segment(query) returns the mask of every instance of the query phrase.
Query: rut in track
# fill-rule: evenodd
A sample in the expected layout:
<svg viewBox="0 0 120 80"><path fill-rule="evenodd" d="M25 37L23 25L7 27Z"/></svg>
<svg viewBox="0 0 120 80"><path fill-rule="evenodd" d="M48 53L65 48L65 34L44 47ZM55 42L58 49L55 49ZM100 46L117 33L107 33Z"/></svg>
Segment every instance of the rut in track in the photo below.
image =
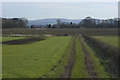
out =
<svg viewBox="0 0 120 80"><path fill-rule="evenodd" d="M74 37L73 44L72 51L68 64L65 68L65 71L61 77L62 78L70 78L71 74L71 70L73 66L75 61L76 51L76 46L75 39Z"/></svg>
<svg viewBox="0 0 120 80"><path fill-rule="evenodd" d="M86 67L88 72L89 78L97 78L97 74L94 70L93 62L91 61L89 53L86 48L84 44L80 39L79 37L79 40L81 44L83 51L85 55L85 61Z"/></svg>

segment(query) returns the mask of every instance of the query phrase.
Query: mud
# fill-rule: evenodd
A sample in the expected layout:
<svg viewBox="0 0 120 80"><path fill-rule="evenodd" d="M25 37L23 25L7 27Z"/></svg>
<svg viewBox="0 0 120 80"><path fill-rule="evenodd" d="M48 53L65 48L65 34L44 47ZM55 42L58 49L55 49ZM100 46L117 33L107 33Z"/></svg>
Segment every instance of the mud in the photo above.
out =
<svg viewBox="0 0 120 80"><path fill-rule="evenodd" d="M2 42L2 44L13 45L26 44L32 43L38 41L44 40L46 39L38 38L25 38L27 39L22 39L14 40L6 41Z"/></svg>

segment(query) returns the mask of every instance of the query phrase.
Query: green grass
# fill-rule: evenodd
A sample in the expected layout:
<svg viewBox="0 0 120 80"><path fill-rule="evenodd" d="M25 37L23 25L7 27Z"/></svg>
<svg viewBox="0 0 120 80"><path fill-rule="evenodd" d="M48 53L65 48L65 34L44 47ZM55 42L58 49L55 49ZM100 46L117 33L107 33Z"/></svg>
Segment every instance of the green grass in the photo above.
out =
<svg viewBox="0 0 120 80"><path fill-rule="evenodd" d="M97 72L98 79L99 78L110 78L109 74L106 72L104 67L101 63L101 59L97 56L96 55L97 53L85 42L84 41L85 40L81 40L84 42L84 46L85 45L87 49L90 54L90 57L92 61L94 66L95 72Z"/></svg>
<svg viewBox="0 0 120 80"><path fill-rule="evenodd" d="M5 41L14 40L26 38L27 37L2 37L2 41Z"/></svg>
<svg viewBox="0 0 120 80"><path fill-rule="evenodd" d="M24 78L38 78L49 72L52 67L57 64L60 59L62 59L62 55L64 55L67 48L70 42L71 38L72 37L51 37L47 38L48 39L42 41L36 42L30 44L18 45L3 45L2 49L3 51L2 57L3 59L3 66L2 64L3 70L3 78L21 78L19 77Z"/></svg>
<svg viewBox="0 0 120 80"><path fill-rule="evenodd" d="M56 67L55 70L50 72L47 76L47 78L60 78L61 76L61 74L62 76L65 70L65 66L69 65L68 64L69 59L71 54L73 42L73 37L70 41L68 46L66 50L65 51L64 57L60 60L62 60L60 64L57 65L57 69Z"/></svg>
<svg viewBox="0 0 120 80"><path fill-rule="evenodd" d="M93 36L93 37L102 41L115 47L119 47L120 49L120 46L118 46L118 36Z"/></svg>
<svg viewBox="0 0 120 80"><path fill-rule="evenodd" d="M76 58L75 63L72 69L72 73L71 78L88 78L88 73L86 69L85 61L85 57L83 52L82 49L81 45L77 37L76 42Z"/></svg>

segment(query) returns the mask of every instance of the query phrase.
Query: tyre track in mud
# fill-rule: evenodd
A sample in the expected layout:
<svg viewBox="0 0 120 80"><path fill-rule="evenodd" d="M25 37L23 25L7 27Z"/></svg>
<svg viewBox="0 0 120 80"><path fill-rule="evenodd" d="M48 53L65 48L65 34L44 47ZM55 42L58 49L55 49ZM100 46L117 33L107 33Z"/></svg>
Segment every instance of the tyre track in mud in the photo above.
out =
<svg viewBox="0 0 120 80"><path fill-rule="evenodd" d="M65 66L65 70L63 74L60 78L70 78L71 76L71 71L75 61L76 53L76 46L75 39L74 37L72 50L69 61L67 66Z"/></svg>
<svg viewBox="0 0 120 80"><path fill-rule="evenodd" d="M82 49L85 55L85 62L86 68L88 72L89 78L97 78L97 74L94 70L93 62L92 62L90 58L90 54L87 49L83 42L80 40L80 39L79 37L80 44L81 42Z"/></svg>

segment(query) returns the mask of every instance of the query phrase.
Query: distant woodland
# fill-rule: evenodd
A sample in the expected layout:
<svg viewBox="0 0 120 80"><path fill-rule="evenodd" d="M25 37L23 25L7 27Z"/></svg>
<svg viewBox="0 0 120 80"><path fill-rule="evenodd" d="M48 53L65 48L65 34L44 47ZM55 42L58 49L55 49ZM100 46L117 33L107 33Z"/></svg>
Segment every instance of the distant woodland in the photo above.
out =
<svg viewBox="0 0 120 80"><path fill-rule="evenodd" d="M51 25L51 24L46 24L46 25L44 25L44 27L42 27L42 28L120 28L120 25L119 25L120 24L120 19L116 18L115 19L106 19L106 20L94 19L90 17L86 17L86 18L79 22L79 24L76 24L76 23L70 22L69 24L68 22L61 22L61 20L59 19L56 21L57 22L57 24ZM28 26L28 20L26 18L2 18L2 28L36 28L36 25L30 25ZM41 27L37 27L37 28L41 28ZM39 26L38 24L37 26Z"/></svg>

